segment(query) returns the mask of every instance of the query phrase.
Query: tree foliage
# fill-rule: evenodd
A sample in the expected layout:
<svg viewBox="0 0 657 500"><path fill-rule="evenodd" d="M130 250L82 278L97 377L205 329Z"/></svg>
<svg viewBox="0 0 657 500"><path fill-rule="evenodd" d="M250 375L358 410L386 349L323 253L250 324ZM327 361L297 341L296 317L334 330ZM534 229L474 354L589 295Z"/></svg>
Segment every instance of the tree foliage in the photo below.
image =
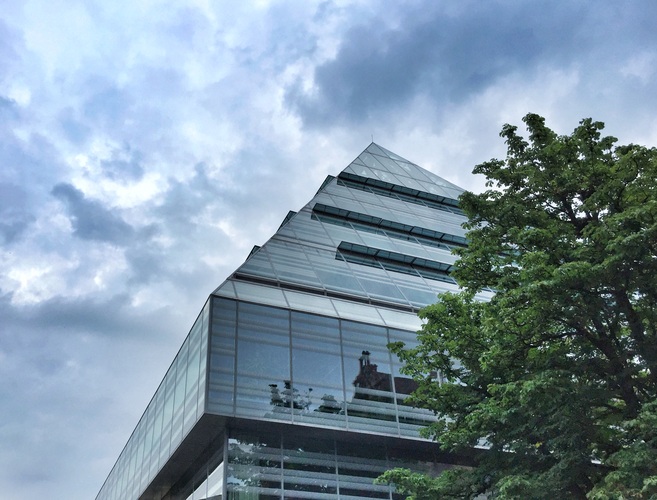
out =
<svg viewBox="0 0 657 500"><path fill-rule="evenodd" d="M496 498L540 499L569 498L616 499L657 497L657 150L631 144L618 147L616 138L600 136L603 124L585 118L571 135L560 136L547 127L543 118L530 113L524 118L529 138L519 135L516 126L504 125L501 134L508 148L504 161L494 159L476 166L474 172L487 177L487 190L481 194L465 193L459 201L468 216L469 246L461 251L454 275L463 292L441 295L438 302L419 313L426 323L418 334L419 346L390 345L420 386L412 397L413 404L433 410L440 418L424 431L449 451L479 450L472 468L459 469L433 480L400 470L390 471L380 480L393 482L410 498L473 498L484 491ZM440 371L448 382L440 385L429 374ZM496 290L490 301L480 300L487 289Z"/></svg>

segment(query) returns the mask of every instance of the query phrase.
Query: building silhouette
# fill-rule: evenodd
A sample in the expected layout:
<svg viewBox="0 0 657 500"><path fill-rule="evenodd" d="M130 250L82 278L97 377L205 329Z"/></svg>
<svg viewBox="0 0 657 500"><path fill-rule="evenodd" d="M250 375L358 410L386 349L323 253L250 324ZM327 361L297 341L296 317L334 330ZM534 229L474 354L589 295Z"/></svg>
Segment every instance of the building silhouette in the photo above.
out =
<svg viewBox="0 0 657 500"><path fill-rule="evenodd" d="M400 373L401 364L387 349L388 342L401 341L414 346L420 323L416 311L435 301L438 292L458 290L449 274L455 259L450 250L467 244L461 224L466 220L456 203L462 189L373 143L336 177L329 176L311 201L297 213L290 212L274 236L261 247L255 247L245 262L211 294L99 493L96 499L316 499L399 498L387 485L374 485L373 479L389 468L400 466L433 473L462 462L462 458L441 452L436 444L420 438L418 429L435 418L431 412L405 404L416 383Z"/></svg>

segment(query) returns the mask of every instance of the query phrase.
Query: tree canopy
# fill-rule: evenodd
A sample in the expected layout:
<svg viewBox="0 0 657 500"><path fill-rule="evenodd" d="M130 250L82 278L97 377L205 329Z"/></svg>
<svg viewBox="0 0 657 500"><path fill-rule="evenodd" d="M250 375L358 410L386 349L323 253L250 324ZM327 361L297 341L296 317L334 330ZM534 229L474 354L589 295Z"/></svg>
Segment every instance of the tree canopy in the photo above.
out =
<svg viewBox="0 0 657 500"><path fill-rule="evenodd" d="M541 499L570 498L610 499L625 498L657 498L657 149L634 145L616 145L616 138L601 136L604 124L585 118L570 135L558 135L535 113L524 117L529 137L520 136L516 126L505 125L500 133L507 145L506 160L494 159L476 166L473 172L487 176L487 190L480 194L465 192L459 202L467 217L469 247L460 250L454 274L463 291L440 295L437 303L420 311L425 323L418 335L418 347L391 344L391 349L405 362L405 371L420 383L411 403L434 411L439 419L424 431L451 452L476 451L472 468L455 468L434 479L400 470L389 471L381 480L393 482L412 499L473 498L484 491L495 498ZM490 301L482 300L481 293L489 288L496 292ZM431 374L439 371L447 382L439 384Z"/></svg>

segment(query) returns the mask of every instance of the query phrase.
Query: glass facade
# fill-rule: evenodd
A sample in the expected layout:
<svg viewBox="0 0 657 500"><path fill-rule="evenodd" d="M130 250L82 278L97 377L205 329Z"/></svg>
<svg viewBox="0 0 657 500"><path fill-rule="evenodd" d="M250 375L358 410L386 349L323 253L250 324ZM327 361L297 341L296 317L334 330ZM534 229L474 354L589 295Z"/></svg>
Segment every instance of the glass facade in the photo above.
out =
<svg viewBox="0 0 657 500"><path fill-rule="evenodd" d="M430 412L405 405L404 401L415 385L412 380L400 374L400 367L388 351L386 344L400 340L412 345L415 341L414 333L384 326L222 298L214 297L212 301L213 316L211 338L207 411L227 416L279 421L350 430L361 430L398 436L418 436L418 425L425 424L434 417Z"/></svg>
<svg viewBox="0 0 657 500"><path fill-rule="evenodd" d="M461 225L465 220L456 200L463 190L373 143L337 177L329 177L312 200L297 213L291 212L271 239L251 253L244 264L213 292L100 492L97 499L153 498L159 499L397 498L387 486L375 485L372 480L393 465L438 471L450 464L448 455L439 459L418 453L419 445L437 447L419 438L419 429L436 416L405 403L416 384L400 373L401 365L387 350L388 343L400 340L412 346L419 325L418 309L435 301L438 292L458 289L448 274L455 261L452 249L467 244Z"/></svg>
<svg viewBox="0 0 657 500"><path fill-rule="evenodd" d="M439 470L430 462L411 460L385 445L369 443L365 445L323 438L310 440L306 437L282 434L237 433L228 439L226 486L226 498L231 500L252 499L353 499L360 498L399 499L404 498L396 493L387 485L375 485L373 480L391 467L406 467L423 472L435 472Z"/></svg>

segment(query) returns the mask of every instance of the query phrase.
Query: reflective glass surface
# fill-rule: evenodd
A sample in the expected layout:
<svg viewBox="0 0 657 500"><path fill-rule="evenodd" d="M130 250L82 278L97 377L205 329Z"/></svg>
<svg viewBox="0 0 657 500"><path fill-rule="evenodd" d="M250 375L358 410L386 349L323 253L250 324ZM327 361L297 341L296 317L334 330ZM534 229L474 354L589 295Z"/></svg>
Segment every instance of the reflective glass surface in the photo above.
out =
<svg viewBox="0 0 657 500"><path fill-rule="evenodd" d="M235 279L256 280L263 286L269 280L273 286L285 288L300 287L311 293L332 292L404 305L413 311L434 301L437 293L457 288L447 273L457 258L450 251L466 243L464 230L460 225L466 220L456 205L461 189L427 171L373 144L337 178L328 181L312 200L288 220L284 226L237 270ZM400 265L392 259L365 258L352 254L339 256L338 248L376 248L380 254L387 251L390 256L408 256L416 258L412 265ZM215 291L218 295L247 299L245 289L238 297L235 286L227 283ZM418 276L417 286L399 285L400 274ZM248 300L258 301L256 291ZM266 303L273 304L273 298Z"/></svg>
<svg viewBox="0 0 657 500"><path fill-rule="evenodd" d="M174 497L189 500L217 500L222 498L224 487L225 472L224 453L224 448L221 444L214 452L208 461L198 468L193 478L174 492Z"/></svg>
<svg viewBox="0 0 657 500"><path fill-rule="evenodd" d="M393 332L407 331L402 337L412 338L419 324L415 316L418 309L435 301L438 292L458 289L449 274L455 259L450 250L467 244L461 224L466 220L456 205L461 189L372 143L340 176L329 180L307 205L287 219L283 227L234 273L232 284L217 288L213 311L222 309L220 296L238 300L225 302L234 315L234 343L221 332L217 335L231 344L224 352L212 334L208 410L222 415L266 419L395 435L416 436L419 427L434 417L405 403L414 383L400 373L400 365L386 350Z"/></svg>
<svg viewBox="0 0 657 500"><path fill-rule="evenodd" d="M354 431L361 435L417 439L420 427L436 417L406 404L415 383L401 373L400 363L388 353L387 343L398 340L413 344L420 322L416 311L436 300L437 293L458 290L448 273L457 258L450 251L467 243L457 199L464 190L373 143L338 176L328 178L310 202L296 213L290 212L272 239L253 251L233 275L215 290L188 336L100 492L97 500L137 498L151 483L197 424L203 413L230 418L232 422L252 421L300 424L312 436L313 428ZM226 494L228 498L397 498L387 487L373 485L371 480L386 469L392 460L382 448L359 450L340 443L310 439L294 442L278 436L233 436L225 447L226 464L218 455L187 482L181 498L211 498Z"/></svg>
<svg viewBox="0 0 657 500"><path fill-rule="evenodd" d="M433 419L432 415L404 404L405 399L415 386L413 381L400 373L400 363L392 358L387 348L388 342L400 340L413 343L415 333L373 324L214 297L212 302L213 318L210 342L209 391L207 411L221 415L298 423L395 435L418 435L419 426Z"/></svg>
<svg viewBox="0 0 657 500"><path fill-rule="evenodd" d="M318 439L305 436L271 433L246 433L234 432L228 440L228 458L226 483L227 499L242 499L256 500L265 499L339 499L350 500L371 498L390 499L403 498L386 485L374 484L374 480L385 471L393 467L402 467L429 473L436 473L450 466L444 464L420 460L411 453L405 454L384 445L366 442L354 443L323 438Z"/></svg>

